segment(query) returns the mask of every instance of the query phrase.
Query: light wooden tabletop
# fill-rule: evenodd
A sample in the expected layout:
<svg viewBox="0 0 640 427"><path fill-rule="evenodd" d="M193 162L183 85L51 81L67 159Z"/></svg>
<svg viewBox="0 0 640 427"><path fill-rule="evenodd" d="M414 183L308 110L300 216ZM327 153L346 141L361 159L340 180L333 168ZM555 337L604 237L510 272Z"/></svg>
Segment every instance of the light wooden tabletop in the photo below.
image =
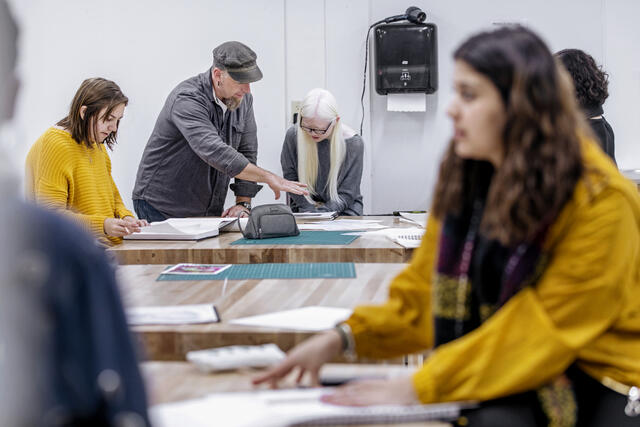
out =
<svg viewBox="0 0 640 427"><path fill-rule="evenodd" d="M254 345L274 342L285 352L313 334L308 332L236 325L225 323L232 319L309 306L323 306L352 308L360 304L385 302L388 295L388 285L395 276L405 268L406 264L356 264L356 278L328 279L324 278L310 279L229 280L225 286L224 281L155 281L165 265L131 265L118 267L118 276L125 306L142 306L214 303L222 319L221 323L191 325L139 326L133 329L146 351L147 358L154 360L184 360L187 351L231 345Z"/></svg>
<svg viewBox="0 0 640 427"><path fill-rule="evenodd" d="M258 371L249 369L237 371L208 374L200 372L192 364L185 362L161 362L155 361L141 363L143 374L145 378L151 405L173 402L202 397L210 393L247 391L256 389L251 385L251 379ZM357 377L396 375L402 375L403 368L397 365L364 365L342 364L329 364L324 366L321 375L333 375ZM451 424L439 422L425 422L421 423L406 423L401 425L409 427L422 426L447 426ZM294 379L291 375L282 382L281 387L294 387ZM376 424L376 426L385 426L385 424ZM405 375L411 372L406 370Z"/></svg>
<svg viewBox="0 0 640 427"><path fill-rule="evenodd" d="M365 234L347 245L230 245L243 236L238 232L222 232L219 236L197 241L188 241L126 240L122 243L108 250L114 254L121 265L134 264L173 264L182 262L199 263L230 263L237 264L260 263L344 262L381 263L399 263L408 262L413 250L404 247L379 234ZM411 227L411 225L401 221L398 217L386 216L372 217L349 217L353 219L380 220L380 224L392 227Z"/></svg>

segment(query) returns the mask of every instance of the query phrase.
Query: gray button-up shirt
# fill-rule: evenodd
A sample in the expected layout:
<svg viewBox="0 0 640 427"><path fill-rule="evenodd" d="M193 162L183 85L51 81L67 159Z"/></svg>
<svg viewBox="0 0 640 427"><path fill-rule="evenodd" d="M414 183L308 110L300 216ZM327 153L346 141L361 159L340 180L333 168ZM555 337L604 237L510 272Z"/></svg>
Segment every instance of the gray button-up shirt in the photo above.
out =
<svg viewBox="0 0 640 427"><path fill-rule="evenodd" d="M138 170L132 198L144 200L161 212L170 217L220 216L223 210L230 179L241 172L250 162L255 164L257 159L257 136L252 94L246 94L241 104L236 110L223 112L222 108L215 103L210 70L182 82L169 94L145 148ZM230 185L236 196L254 197L261 187L255 183L235 178L235 183Z"/></svg>

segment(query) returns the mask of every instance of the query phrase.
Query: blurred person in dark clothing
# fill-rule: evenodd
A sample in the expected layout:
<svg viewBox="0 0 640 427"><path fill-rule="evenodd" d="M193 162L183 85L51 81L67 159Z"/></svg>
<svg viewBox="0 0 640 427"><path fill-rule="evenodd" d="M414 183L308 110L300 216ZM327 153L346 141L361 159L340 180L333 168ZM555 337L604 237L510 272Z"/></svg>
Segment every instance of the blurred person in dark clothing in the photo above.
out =
<svg viewBox="0 0 640 427"><path fill-rule="evenodd" d="M115 281L115 274L103 250L96 245L91 237L58 215L20 201L16 175L10 172L7 156L0 154L0 244L0 426L119 426L136 427L149 425L145 392ZM3 59L0 65L0 125L11 119L17 83L13 73L16 57L17 27L4 0L0 0L0 53Z"/></svg>
<svg viewBox="0 0 640 427"><path fill-rule="evenodd" d="M599 67L592 56L579 49L565 49L554 54L562 63L572 77L578 102L584 112L593 131L604 152L616 163L615 154L614 133L612 128L604 116L603 104L608 97L608 74Z"/></svg>

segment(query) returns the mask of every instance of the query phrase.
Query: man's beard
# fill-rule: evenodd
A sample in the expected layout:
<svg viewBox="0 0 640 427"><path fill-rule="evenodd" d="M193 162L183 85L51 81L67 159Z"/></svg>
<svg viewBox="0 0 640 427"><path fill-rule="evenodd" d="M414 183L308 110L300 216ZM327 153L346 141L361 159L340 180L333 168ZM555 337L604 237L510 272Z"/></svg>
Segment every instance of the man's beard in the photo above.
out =
<svg viewBox="0 0 640 427"><path fill-rule="evenodd" d="M240 98L233 97L229 98L222 99L222 102L226 105L228 109L232 111L237 109L241 104L244 97Z"/></svg>

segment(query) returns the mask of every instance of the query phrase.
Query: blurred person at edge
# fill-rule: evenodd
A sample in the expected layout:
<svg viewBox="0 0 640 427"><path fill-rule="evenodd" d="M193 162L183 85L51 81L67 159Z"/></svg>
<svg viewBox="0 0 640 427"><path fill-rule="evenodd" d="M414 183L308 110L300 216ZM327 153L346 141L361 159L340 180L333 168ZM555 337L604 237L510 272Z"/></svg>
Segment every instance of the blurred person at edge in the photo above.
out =
<svg viewBox="0 0 640 427"><path fill-rule="evenodd" d="M0 153L0 233L0 399L0 426L117 426L140 427L149 425L145 392L115 282L114 272L103 251L92 238L66 219L20 200L16 175L9 172L6 156ZM5 1L0 0L0 85L2 89L0 103L0 122L11 120L17 84L14 72L18 28Z"/></svg>
<svg viewBox="0 0 640 427"><path fill-rule="evenodd" d="M461 424L471 426L638 426L640 418L640 402L635 400L640 380L640 197L634 185L623 177L599 147L576 104L569 77L537 35L519 25L473 35L454 51L454 95L447 112L453 122L453 137L443 159L424 238L407 268L392 281L386 305L356 307L351 317L331 330L316 336L293 348L284 361L253 380L256 384L267 382L276 387L278 380L295 368L317 380L320 367L343 351L365 357L390 358L434 348L420 369L411 376L386 380L364 380L345 385L322 399L337 405L411 404L453 401L480 401L479 408L464 410Z"/></svg>

